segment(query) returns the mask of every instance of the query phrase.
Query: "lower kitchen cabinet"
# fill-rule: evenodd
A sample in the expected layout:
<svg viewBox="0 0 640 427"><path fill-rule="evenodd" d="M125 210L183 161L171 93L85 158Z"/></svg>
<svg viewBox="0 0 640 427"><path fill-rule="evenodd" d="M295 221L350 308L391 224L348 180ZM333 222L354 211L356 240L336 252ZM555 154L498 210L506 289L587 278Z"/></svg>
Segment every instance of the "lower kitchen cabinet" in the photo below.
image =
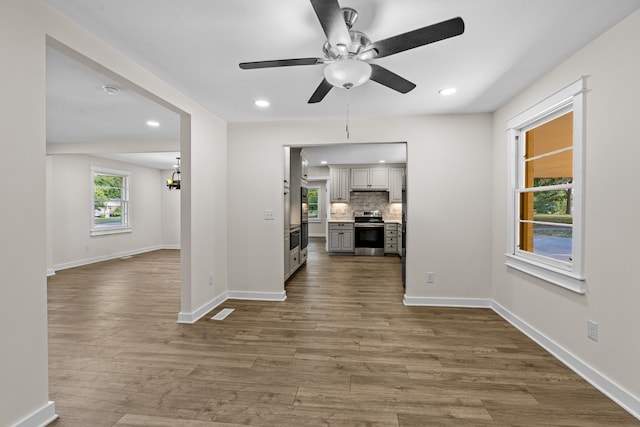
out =
<svg viewBox="0 0 640 427"><path fill-rule="evenodd" d="M290 259L289 257L290 262L289 264L290 270L290 274L293 274L298 268L300 264L300 252L299 247L296 247L290 251Z"/></svg>
<svg viewBox="0 0 640 427"><path fill-rule="evenodd" d="M384 254L399 254L399 249L398 224L394 223L385 223L385 241Z"/></svg>
<svg viewBox="0 0 640 427"><path fill-rule="evenodd" d="M328 252L354 252L354 227L353 223L329 223L329 233Z"/></svg>

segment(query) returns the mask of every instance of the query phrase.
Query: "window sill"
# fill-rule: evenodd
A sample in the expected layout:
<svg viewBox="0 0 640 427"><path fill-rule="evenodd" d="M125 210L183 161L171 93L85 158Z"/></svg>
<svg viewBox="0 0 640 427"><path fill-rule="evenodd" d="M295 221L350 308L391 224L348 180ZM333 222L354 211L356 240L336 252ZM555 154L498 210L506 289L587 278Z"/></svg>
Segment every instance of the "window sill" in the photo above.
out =
<svg viewBox="0 0 640 427"><path fill-rule="evenodd" d="M524 258L509 254L505 254L505 265L566 289L579 294L585 294L585 278L574 274L574 273L549 266Z"/></svg>
<svg viewBox="0 0 640 427"><path fill-rule="evenodd" d="M321 219L309 219L308 222L311 223L320 223L324 221Z"/></svg>
<svg viewBox="0 0 640 427"><path fill-rule="evenodd" d="M112 228L104 229L99 229L91 230L90 232L90 236L94 236L109 235L114 234L129 233L133 231L131 227L117 227Z"/></svg>

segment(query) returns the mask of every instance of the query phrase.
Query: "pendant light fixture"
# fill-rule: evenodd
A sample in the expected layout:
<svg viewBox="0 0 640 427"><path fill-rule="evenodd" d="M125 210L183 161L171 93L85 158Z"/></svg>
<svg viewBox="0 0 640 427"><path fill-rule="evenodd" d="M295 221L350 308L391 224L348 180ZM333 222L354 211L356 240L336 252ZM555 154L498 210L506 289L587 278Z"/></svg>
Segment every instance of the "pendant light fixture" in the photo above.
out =
<svg viewBox="0 0 640 427"><path fill-rule="evenodd" d="M180 157L176 157L177 162L175 166L176 170L172 174L171 178L167 179L167 180L166 184L169 190L175 189L179 190L181 188L180 185L181 181L180 176L181 176L180 167Z"/></svg>

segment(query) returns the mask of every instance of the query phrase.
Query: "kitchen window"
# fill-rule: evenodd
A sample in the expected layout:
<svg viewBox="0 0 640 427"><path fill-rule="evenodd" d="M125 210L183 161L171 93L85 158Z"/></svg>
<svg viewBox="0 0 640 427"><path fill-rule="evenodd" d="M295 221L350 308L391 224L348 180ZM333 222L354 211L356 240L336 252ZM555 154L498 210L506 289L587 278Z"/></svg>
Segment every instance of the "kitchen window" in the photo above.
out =
<svg viewBox="0 0 640 427"><path fill-rule="evenodd" d="M584 79L581 78L510 120L507 125L509 152L508 242L505 265L579 293L584 293L583 258L584 191L583 185L584 111Z"/></svg>
<svg viewBox="0 0 640 427"><path fill-rule="evenodd" d="M320 222L322 218L321 219L320 200L320 187L308 187L308 216L309 222Z"/></svg>
<svg viewBox="0 0 640 427"><path fill-rule="evenodd" d="M91 200L92 224L90 233L92 236L118 233L131 232L130 213L130 172L95 167L91 167Z"/></svg>

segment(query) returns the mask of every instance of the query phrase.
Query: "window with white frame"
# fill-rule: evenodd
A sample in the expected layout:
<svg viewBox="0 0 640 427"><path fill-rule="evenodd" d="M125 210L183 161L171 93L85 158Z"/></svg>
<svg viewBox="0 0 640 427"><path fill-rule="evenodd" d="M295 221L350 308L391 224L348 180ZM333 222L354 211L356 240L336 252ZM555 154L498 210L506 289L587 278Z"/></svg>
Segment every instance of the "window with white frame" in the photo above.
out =
<svg viewBox="0 0 640 427"><path fill-rule="evenodd" d="M322 219L321 215L320 196L320 187L308 187L308 218L310 222L318 222Z"/></svg>
<svg viewBox="0 0 640 427"><path fill-rule="evenodd" d="M91 188L92 210L91 235L97 235L128 232L131 232L130 211L130 172L96 167L91 167Z"/></svg>
<svg viewBox="0 0 640 427"><path fill-rule="evenodd" d="M584 293L583 258L584 191L583 182L584 119L584 79L581 78L510 120L507 125L509 150L508 160L510 185L508 201L508 247L505 263L511 267L579 293Z"/></svg>

